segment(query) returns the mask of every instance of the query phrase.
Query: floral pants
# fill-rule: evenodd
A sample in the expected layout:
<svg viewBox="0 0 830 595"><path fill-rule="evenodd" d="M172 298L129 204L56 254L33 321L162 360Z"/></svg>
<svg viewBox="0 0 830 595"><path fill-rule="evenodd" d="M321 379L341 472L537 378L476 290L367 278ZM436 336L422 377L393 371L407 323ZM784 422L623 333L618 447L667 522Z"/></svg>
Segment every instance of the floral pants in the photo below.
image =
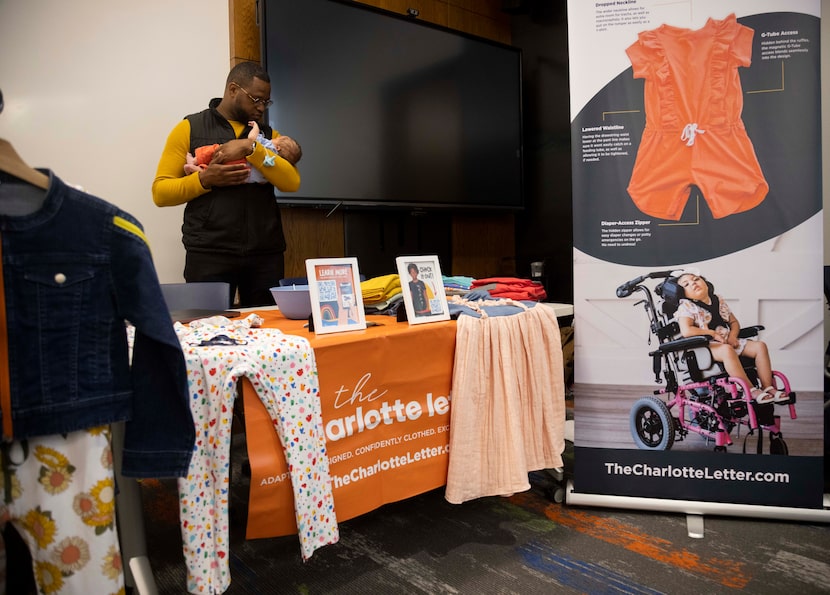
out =
<svg viewBox="0 0 830 595"><path fill-rule="evenodd" d="M11 522L31 552L35 581L41 594L121 594L125 593L123 569L115 520L114 475L109 426L0 444L0 469L2 473L2 501L0 505L0 525ZM5 549L1 546L2 567L5 567ZM9 568L8 573L24 572L20 569ZM0 592L5 582L1 576Z"/></svg>

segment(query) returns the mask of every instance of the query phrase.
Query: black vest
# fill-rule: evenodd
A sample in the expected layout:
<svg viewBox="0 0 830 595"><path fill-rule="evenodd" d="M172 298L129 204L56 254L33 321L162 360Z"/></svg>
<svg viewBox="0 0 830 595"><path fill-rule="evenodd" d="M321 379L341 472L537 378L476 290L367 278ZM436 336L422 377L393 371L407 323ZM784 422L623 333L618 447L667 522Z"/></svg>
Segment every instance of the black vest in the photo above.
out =
<svg viewBox="0 0 830 595"><path fill-rule="evenodd" d="M189 252L215 252L236 255L250 255L280 253L286 250L279 207L271 184L244 183L236 186L215 187L209 192L188 202L185 208L182 230L183 244ZM190 123L190 152L195 155L195 148L206 145L220 144L236 138L232 126L216 109L221 99L215 98L204 111L186 116ZM271 138L272 130L266 126L261 131L267 138ZM250 130L247 126L239 138L244 138Z"/></svg>

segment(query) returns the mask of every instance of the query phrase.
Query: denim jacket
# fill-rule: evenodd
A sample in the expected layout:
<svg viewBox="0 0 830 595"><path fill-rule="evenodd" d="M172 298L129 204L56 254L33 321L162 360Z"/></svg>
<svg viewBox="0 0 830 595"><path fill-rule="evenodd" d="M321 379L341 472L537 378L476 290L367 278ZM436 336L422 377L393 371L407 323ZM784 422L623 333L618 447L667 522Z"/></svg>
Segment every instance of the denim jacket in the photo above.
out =
<svg viewBox="0 0 830 595"><path fill-rule="evenodd" d="M50 171L50 184L43 207L28 216L0 216L3 293L6 320L0 311L0 342L7 342L8 361L3 361L0 349L0 402L3 406L0 416L6 440L69 432L126 419L122 474L134 477L185 477L196 438L189 406L184 356L164 301L150 251L140 223L129 214L107 202L66 185ZM131 362L127 339L127 322L136 327ZM11 409L11 436L7 434L9 405Z"/></svg>

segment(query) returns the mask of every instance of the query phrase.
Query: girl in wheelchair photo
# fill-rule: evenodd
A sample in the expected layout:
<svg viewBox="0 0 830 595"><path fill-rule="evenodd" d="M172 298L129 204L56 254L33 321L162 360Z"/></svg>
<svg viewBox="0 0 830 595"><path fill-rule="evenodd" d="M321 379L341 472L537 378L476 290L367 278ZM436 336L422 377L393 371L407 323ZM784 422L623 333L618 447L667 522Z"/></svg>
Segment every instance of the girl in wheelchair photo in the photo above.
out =
<svg viewBox="0 0 830 595"><path fill-rule="evenodd" d="M668 450L691 434L699 434L709 443L714 442L716 452L722 452L733 443L732 434L737 427L736 438L745 427L744 453L748 436L758 434L757 452L761 454L764 431L769 433L771 454L788 454L782 435L780 415L776 415L774 405L787 405L790 419L796 419L796 396L785 374L772 368L770 349L758 336L765 326L757 325L742 328L728 303L695 267L679 270L650 272L625 282L616 289L617 298L626 298L638 292L643 296L633 306L643 306L650 322L650 331L660 344L649 352L656 383L664 383L664 387L653 391L653 396L642 396L635 401L629 411L629 428L637 448L653 450ZM647 281L656 281L653 293Z"/></svg>
<svg viewBox="0 0 830 595"><path fill-rule="evenodd" d="M682 337L705 336L710 337L710 349L713 359L722 363L730 376L744 380L751 389L752 397L757 404L773 403L780 404L789 403L789 396L785 391L775 388L771 362L767 346L762 340L739 338L740 324L723 298L715 293L713 284L695 272L680 272L677 278L677 284L682 290L683 297L679 300L676 316ZM755 387L748 377L740 360L741 356L753 359L760 383L764 388Z"/></svg>

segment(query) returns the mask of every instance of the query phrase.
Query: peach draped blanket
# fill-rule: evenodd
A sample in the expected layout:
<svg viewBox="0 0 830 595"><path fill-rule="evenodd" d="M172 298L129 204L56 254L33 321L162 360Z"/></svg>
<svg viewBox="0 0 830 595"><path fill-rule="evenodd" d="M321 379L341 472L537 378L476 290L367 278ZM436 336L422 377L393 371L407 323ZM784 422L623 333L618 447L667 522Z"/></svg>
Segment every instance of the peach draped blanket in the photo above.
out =
<svg viewBox="0 0 830 595"><path fill-rule="evenodd" d="M445 497L448 502L456 504L484 496L507 495L529 489L528 471L563 467L565 412L563 360L558 321L552 308L539 304L515 315L478 318L464 315L458 317L452 391L449 465Z"/></svg>

